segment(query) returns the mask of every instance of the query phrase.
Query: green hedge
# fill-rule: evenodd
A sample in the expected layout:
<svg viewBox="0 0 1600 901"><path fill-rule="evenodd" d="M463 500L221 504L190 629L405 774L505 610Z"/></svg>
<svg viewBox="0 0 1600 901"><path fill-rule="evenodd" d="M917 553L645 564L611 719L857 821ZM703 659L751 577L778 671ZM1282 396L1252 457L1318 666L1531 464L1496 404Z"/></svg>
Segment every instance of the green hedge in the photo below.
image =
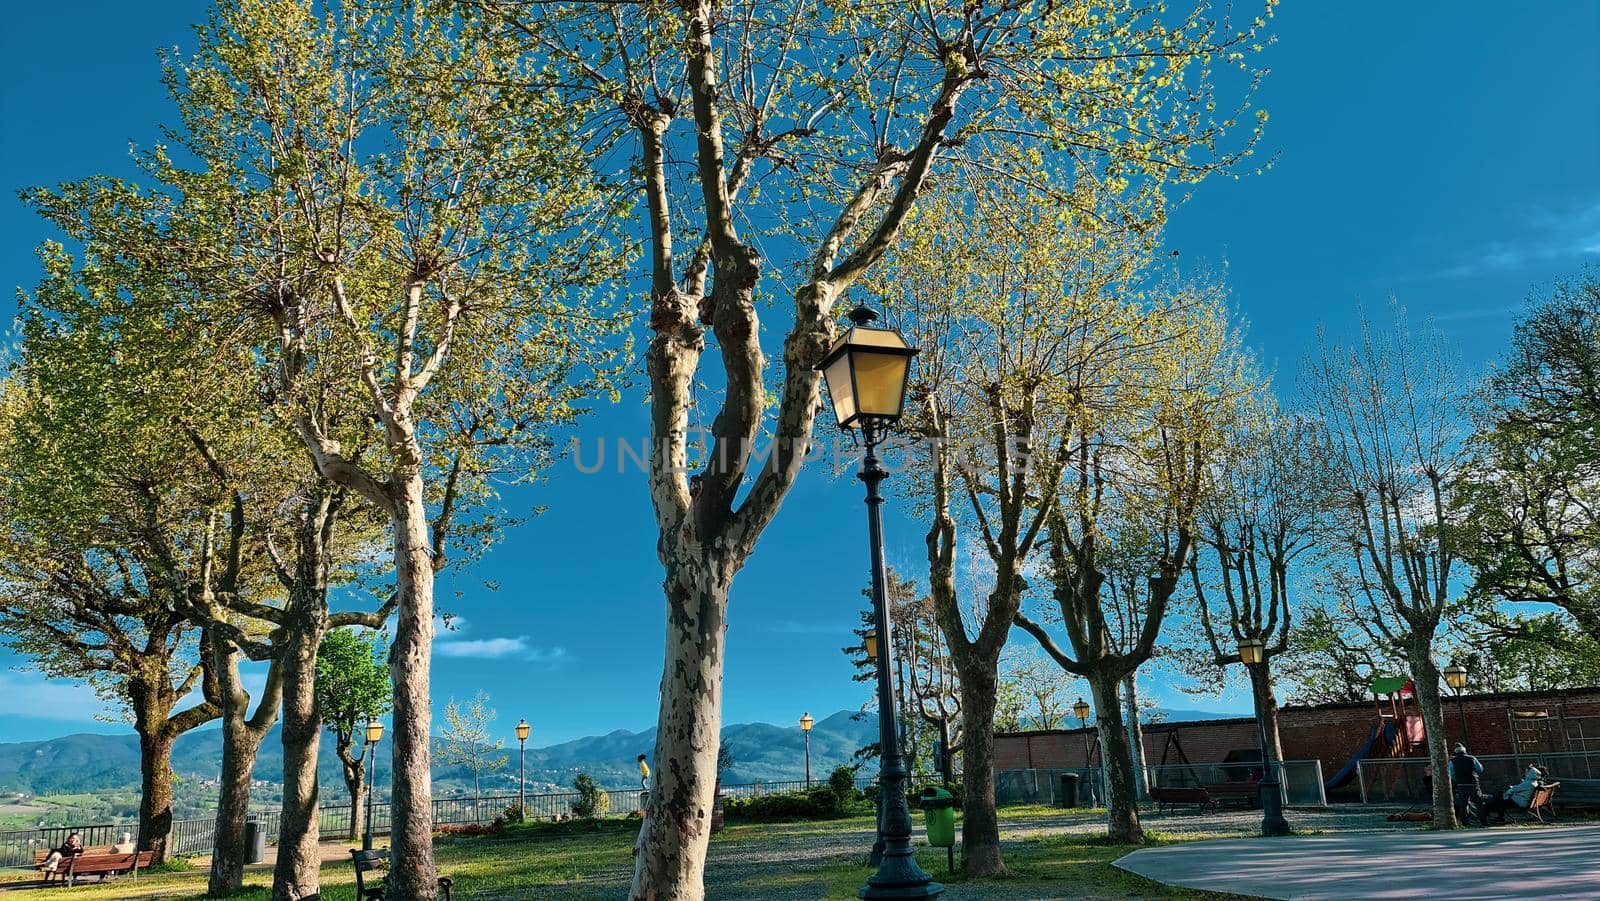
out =
<svg viewBox="0 0 1600 901"><path fill-rule="evenodd" d="M765 795L748 798L733 798L724 800L724 813L727 818L754 821L773 821L799 819L833 819L848 816L848 808L831 788L821 787L806 791Z"/></svg>

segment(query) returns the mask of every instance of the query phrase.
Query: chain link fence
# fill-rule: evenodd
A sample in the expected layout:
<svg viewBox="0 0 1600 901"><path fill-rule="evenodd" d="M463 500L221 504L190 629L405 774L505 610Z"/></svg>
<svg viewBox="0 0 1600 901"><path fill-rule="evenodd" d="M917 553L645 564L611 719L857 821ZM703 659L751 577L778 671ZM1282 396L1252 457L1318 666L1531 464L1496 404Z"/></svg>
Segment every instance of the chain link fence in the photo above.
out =
<svg viewBox="0 0 1600 901"><path fill-rule="evenodd" d="M1546 780L1563 782L1557 801L1590 805L1600 804L1600 752L1487 755L1478 758L1484 769L1479 781L1485 790L1498 790L1520 782L1528 764L1537 764L1547 772ZM1376 758L1358 763L1358 778L1362 802L1371 804L1402 803L1412 804L1430 802L1429 758Z"/></svg>

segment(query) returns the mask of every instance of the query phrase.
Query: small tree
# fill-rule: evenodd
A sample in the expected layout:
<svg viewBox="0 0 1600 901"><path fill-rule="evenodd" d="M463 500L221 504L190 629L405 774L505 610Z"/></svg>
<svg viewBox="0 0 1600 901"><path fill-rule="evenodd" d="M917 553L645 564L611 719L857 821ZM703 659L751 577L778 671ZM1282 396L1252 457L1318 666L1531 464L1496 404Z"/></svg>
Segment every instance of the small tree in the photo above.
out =
<svg viewBox="0 0 1600 901"><path fill-rule="evenodd" d="M503 749L504 740L490 741L490 723L498 716L494 710L486 706L489 698L486 692L479 691L470 706L463 710L452 697L446 705L446 728L438 742L438 750L441 764L448 766L462 766L472 773L475 796L482 797L481 778L484 773L492 773L507 764L509 755L496 753Z"/></svg>
<svg viewBox="0 0 1600 901"><path fill-rule="evenodd" d="M592 777L585 773L579 773L574 781L574 788L580 797L572 805L573 815L583 818L602 818L609 812L609 794L599 787Z"/></svg>
<svg viewBox="0 0 1600 901"><path fill-rule="evenodd" d="M343 777L353 806L349 840L357 840L364 830L366 794L364 748L359 746L365 722L390 711L391 692L385 646L376 635L361 635L352 629L334 629L323 636L317 659L315 689L317 706L324 722L335 737L335 749L342 766Z"/></svg>

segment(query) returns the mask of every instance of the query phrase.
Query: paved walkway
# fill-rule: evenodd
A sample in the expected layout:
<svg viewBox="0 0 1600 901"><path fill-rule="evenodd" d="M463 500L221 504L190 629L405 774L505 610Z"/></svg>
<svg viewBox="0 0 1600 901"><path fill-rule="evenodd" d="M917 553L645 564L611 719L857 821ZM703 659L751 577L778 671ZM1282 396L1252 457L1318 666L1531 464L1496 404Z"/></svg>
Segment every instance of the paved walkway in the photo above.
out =
<svg viewBox="0 0 1600 901"><path fill-rule="evenodd" d="M1275 839L1227 839L1136 851L1116 862L1117 867L1157 881L1191 888L1294 901L1447 897L1453 899L1600 899L1600 826L1463 829L1455 832L1418 832L1402 836L1380 833L1310 835Z"/></svg>

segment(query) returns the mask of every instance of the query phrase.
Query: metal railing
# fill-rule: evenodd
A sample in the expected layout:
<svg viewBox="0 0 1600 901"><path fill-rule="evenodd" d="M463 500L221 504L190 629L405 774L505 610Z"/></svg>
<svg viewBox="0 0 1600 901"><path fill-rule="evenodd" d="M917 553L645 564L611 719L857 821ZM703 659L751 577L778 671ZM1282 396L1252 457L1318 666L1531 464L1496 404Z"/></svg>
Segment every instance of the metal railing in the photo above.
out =
<svg viewBox="0 0 1600 901"><path fill-rule="evenodd" d="M1359 762L1357 773L1362 803L1421 803L1429 800L1428 781L1430 758L1376 758ZM1484 769L1479 782L1488 790L1495 790L1519 783L1528 764L1537 764L1547 771L1549 780L1600 780L1600 752L1566 752L1514 755L1486 755L1478 758ZM1563 794L1575 798L1577 792L1564 789Z"/></svg>
<svg viewBox="0 0 1600 901"><path fill-rule="evenodd" d="M1070 774L1078 776L1079 806L1102 806L1107 796L1104 771L1101 767L1075 768L1042 768L996 771L996 803L1000 806L1027 804L1041 804L1055 806L1062 804L1062 776Z"/></svg>
<svg viewBox="0 0 1600 901"><path fill-rule="evenodd" d="M123 832L137 833L137 823L78 825L0 832L0 868L32 866L33 851L58 848L71 832L78 832L86 848L105 847L119 841ZM516 793L469 797L432 799L434 824L438 825L490 824L519 799ZM216 825L215 817L174 820L168 846L173 854L202 854L211 852ZM570 817L581 796L575 792L526 794L526 818L551 820ZM827 781L814 779L723 785L723 798L745 798L825 787ZM350 804L335 804L319 807L319 830L326 839L349 834L352 811ZM607 790L609 816L625 816L642 810L644 790L637 788ZM281 826L281 810L250 811L269 843L277 841ZM390 803L385 801L372 804L373 832L386 835L391 825ZM869 783L857 778L858 789Z"/></svg>

